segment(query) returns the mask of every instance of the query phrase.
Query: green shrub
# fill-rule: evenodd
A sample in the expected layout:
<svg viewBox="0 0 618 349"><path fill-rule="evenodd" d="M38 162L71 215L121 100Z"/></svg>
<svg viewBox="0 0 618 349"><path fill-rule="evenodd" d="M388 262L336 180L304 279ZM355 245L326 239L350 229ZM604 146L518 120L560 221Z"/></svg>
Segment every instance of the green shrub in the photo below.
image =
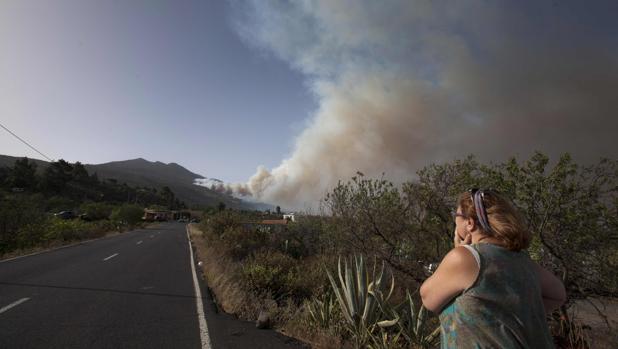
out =
<svg viewBox="0 0 618 349"><path fill-rule="evenodd" d="M296 300L302 300L309 296L309 293L301 281L303 277L300 268L300 263L291 257L278 251L260 250L247 259L244 263L242 271L242 277L245 284L252 290L258 293L269 292L276 301L281 301L284 297L289 297Z"/></svg>
<svg viewBox="0 0 618 349"><path fill-rule="evenodd" d="M255 252L268 247L270 238L268 232L262 230L248 231L238 226L231 226L226 229L224 233L218 237L233 258L237 260L242 260L248 257Z"/></svg>
<svg viewBox="0 0 618 349"><path fill-rule="evenodd" d="M80 231L85 230L84 223L78 220L71 220L51 219L52 224L48 232L49 236L54 240L66 241L70 241L78 239Z"/></svg>
<svg viewBox="0 0 618 349"><path fill-rule="evenodd" d="M47 221L36 221L24 225L19 228L15 233L15 242L11 249L25 249L33 247L39 245L47 243L45 232Z"/></svg>
<svg viewBox="0 0 618 349"><path fill-rule="evenodd" d="M114 206L110 204L104 203L88 202L90 203L85 203L80 206L80 211L82 214L86 214L88 220L92 220L94 221L99 220L108 219L112 213Z"/></svg>
<svg viewBox="0 0 618 349"><path fill-rule="evenodd" d="M111 220L120 224L123 225L133 226L140 222L144 212L143 208L137 205L131 204L123 204L123 205L114 209L111 214L110 219Z"/></svg>
<svg viewBox="0 0 618 349"><path fill-rule="evenodd" d="M230 210L225 210L212 215L206 217L202 223L202 230L211 232L218 236L220 236L225 232L230 229L236 229L241 227L241 216L237 212Z"/></svg>
<svg viewBox="0 0 618 349"><path fill-rule="evenodd" d="M53 196L46 200L45 210L49 212L56 212L66 210L71 210L77 206L75 201L71 199L65 197L57 196Z"/></svg>

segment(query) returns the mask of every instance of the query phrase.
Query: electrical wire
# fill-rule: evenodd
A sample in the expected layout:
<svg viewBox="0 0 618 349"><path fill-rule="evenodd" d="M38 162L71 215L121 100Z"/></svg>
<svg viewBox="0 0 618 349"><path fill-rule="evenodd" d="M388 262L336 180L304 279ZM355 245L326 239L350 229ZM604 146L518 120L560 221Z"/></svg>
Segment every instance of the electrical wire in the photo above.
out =
<svg viewBox="0 0 618 349"><path fill-rule="evenodd" d="M6 127L4 125L0 124L0 126L23 143L38 153L51 162L55 161L51 159L33 146L18 136Z"/></svg>

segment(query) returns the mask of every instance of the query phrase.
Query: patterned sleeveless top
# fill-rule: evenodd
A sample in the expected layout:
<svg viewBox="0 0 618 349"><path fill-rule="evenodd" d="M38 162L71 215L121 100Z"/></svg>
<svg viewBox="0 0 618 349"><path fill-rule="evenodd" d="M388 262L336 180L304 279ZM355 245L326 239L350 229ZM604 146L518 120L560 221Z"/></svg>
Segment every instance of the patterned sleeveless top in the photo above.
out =
<svg viewBox="0 0 618 349"><path fill-rule="evenodd" d="M480 270L476 282L443 308L439 316L441 327L441 348L555 348L547 325L539 278L532 261L525 251L516 252L491 244L482 243L471 245L480 256Z"/></svg>

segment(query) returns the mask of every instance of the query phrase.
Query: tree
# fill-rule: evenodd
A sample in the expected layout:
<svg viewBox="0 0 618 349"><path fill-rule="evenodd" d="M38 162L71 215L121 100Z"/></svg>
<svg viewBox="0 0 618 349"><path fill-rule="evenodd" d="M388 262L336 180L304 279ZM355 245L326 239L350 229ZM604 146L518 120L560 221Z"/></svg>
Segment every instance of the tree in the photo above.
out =
<svg viewBox="0 0 618 349"><path fill-rule="evenodd" d="M169 209L173 209L175 196L171 189L167 186L164 186L161 190L160 194L162 198L164 203L168 208Z"/></svg>
<svg viewBox="0 0 618 349"><path fill-rule="evenodd" d="M9 167L0 167L0 187L4 187L5 188L10 186L9 182L9 178L11 170Z"/></svg>
<svg viewBox="0 0 618 349"><path fill-rule="evenodd" d="M570 295L587 295L618 294L618 211L618 162L604 159L594 166L579 167L568 154L563 155L554 167L549 168L549 158L541 153L537 153L521 164L514 157L503 163L480 164L472 157L445 164L430 165L417 172L418 180L406 182L399 188L382 179L366 179L361 172L346 183L341 183L326 197L325 202L332 215L333 240L343 254L360 251L369 256L373 255L389 263L394 269L419 281L425 277L417 261L431 262L439 261L452 246L452 234L453 222L450 213L455 207L457 195L471 187L494 188L509 197L525 216L533 237L529 251L533 258L562 277Z"/></svg>
<svg viewBox="0 0 618 349"><path fill-rule="evenodd" d="M8 179L10 188L11 187L30 189L34 189L38 181L36 174L37 164L34 162L29 161L27 157L16 160L13 167L10 172Z"/></svg>
<svg viewBox="0 0 618 349"><path fill-rule="evenodd" d="M80 183L90 183L92 179L91 178L88 173L85 167L79 162L75 162L72 167L71 176L72 180L77 182Z"/></svg>
<svg viewBox="0 0 618 349"><path fill-rule="evenodd" d="M73 167L69 163L62 159L55 162L51 162L49 166L45 169L42 180L42 186L44 191L54 193L61 193L66 187L68 182L72 179L72 175Z"/></svg>
<svg viewBox="0 0 618 349"><path fill-rule="evenodd" d="M279 216L281 214L281 210L280 206L276 206L276 212Z"/></svg>

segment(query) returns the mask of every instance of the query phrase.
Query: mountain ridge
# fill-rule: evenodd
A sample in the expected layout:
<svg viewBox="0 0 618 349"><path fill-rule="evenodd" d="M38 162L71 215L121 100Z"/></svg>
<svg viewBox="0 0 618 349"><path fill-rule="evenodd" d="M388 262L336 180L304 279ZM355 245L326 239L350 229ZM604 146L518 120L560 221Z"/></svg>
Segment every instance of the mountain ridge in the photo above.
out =
<svg viewBox="0 0 618 349"><path fill-rule="evenodd" d="M159 161L150 161L140 157L139 158L96 164L83 164L90 175L96 173L99 179L113 179L119 182L134 186L161 188L168 185L179 200L183 201L189 206L216 206L221 202L225 203L227 207L236 208L253 209L264 206L264 204L250 203L212 190L206 187L194 184L194 179L206 179L204 176L190 171L181 165L174 162L166 164ZM0 167L12 167L15 161L22 158L5 155L0 155ZM42 172L50 164L45 160L28 158L38 164L38 171Z"/></svg>

